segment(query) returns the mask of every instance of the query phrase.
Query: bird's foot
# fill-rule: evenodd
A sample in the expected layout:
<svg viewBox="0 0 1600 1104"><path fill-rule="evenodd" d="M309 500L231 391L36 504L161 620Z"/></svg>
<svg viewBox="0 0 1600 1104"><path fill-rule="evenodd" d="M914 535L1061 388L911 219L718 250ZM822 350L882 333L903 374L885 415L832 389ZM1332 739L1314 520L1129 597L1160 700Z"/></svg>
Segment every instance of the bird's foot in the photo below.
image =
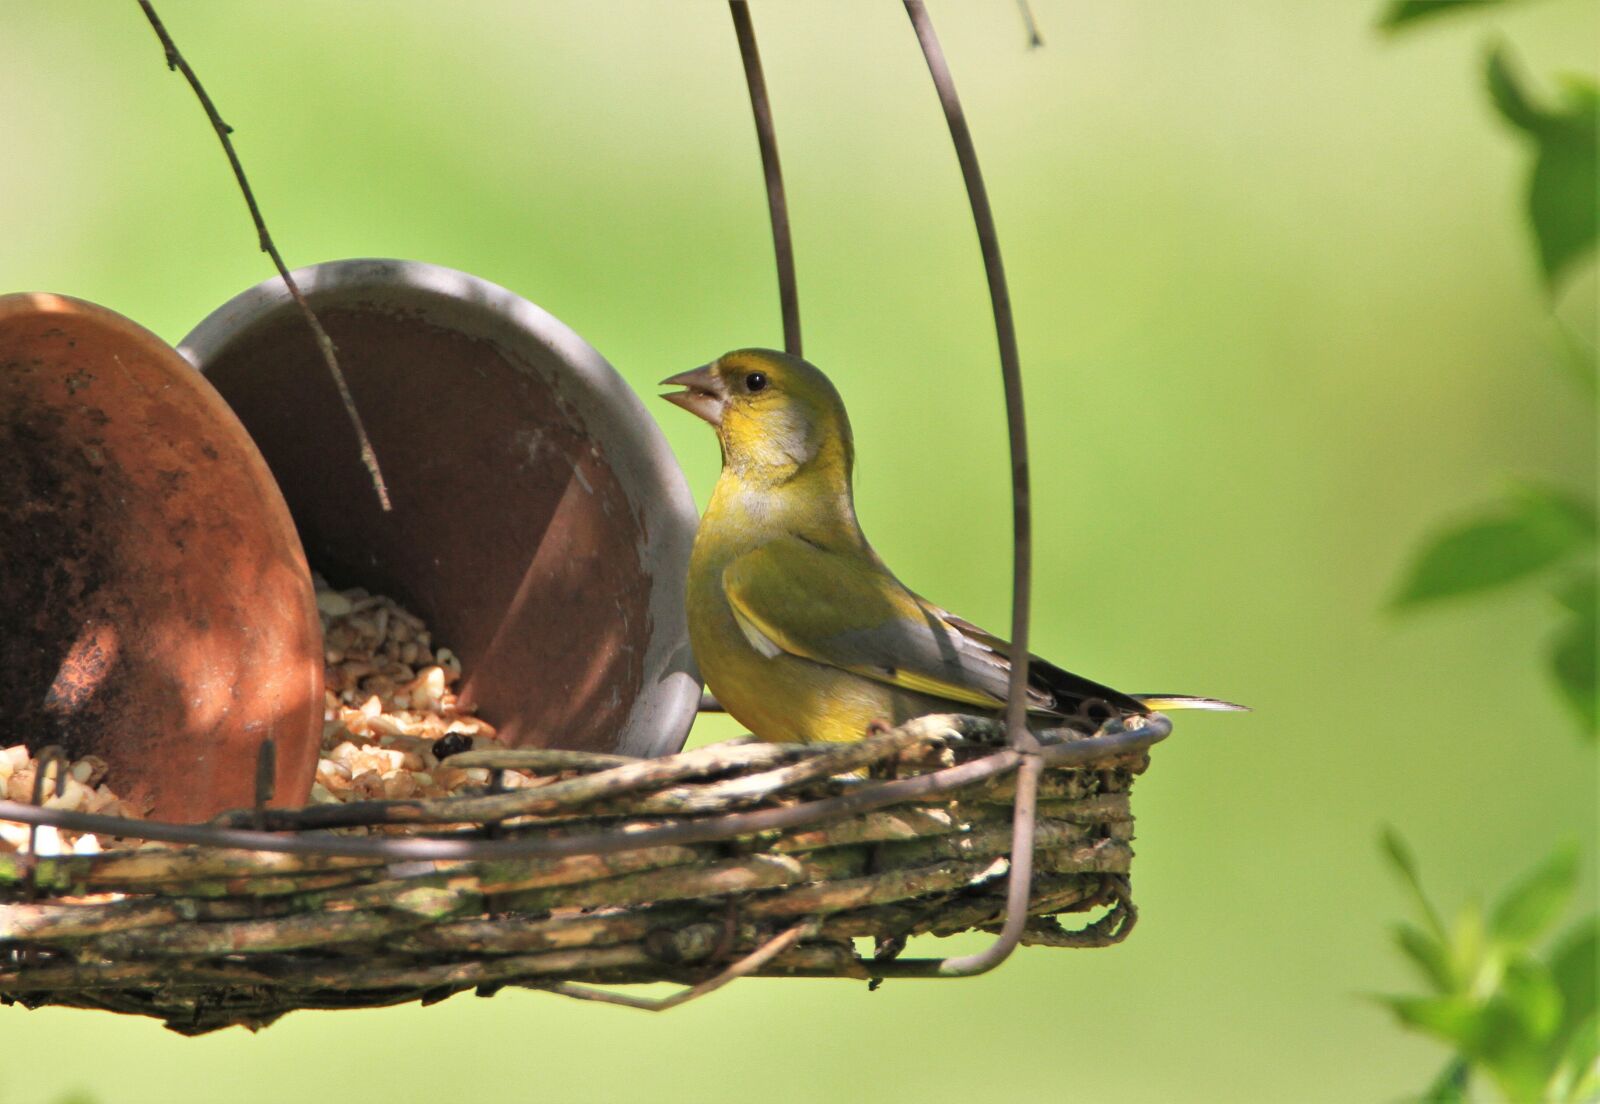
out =
<svg viewBox="0 0 1600 1104"><path fill-rule="evenodd" d="M900 955L905 948L907 939L905 935L887 936L880 935L875 938L875 948L873 959L875 963L892 961ZM877 977L870 980L868 988L869 992L874 991L882 984L883 978Z"/></svg>

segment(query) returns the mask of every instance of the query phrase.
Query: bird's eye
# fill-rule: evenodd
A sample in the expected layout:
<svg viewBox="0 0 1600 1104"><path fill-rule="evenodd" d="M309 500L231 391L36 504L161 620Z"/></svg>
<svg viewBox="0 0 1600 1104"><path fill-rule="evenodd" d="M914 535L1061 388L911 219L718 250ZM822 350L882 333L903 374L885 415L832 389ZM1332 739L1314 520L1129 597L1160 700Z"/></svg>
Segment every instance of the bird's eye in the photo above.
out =
<svg viewBox="0 0 1600 1104"><path fill-rule="evenodd" d="M768 378L765 373L757 371L748 374L745 378L744 383L747 390L753 393L765 389L768 384Z"/></svg>

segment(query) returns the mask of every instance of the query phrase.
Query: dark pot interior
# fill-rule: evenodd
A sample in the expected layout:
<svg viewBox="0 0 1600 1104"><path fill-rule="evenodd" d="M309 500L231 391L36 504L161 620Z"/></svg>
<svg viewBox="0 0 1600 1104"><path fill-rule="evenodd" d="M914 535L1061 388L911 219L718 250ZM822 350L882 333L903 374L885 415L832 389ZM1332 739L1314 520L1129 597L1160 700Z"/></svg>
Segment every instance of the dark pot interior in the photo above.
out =
<svg viewBox="0 0 1600 1104"><path fill-rule="evenodd" d="M282 488L312 566L338 587L357 585L389 595L428 621L435 640L460 655L467 678L462 695L513 744L663 754L681 747L698 693L682 614L682 586L695 513L658 431L625 383L567 328L510 293L461 274L404 262L338 262L302 272L310 298L333 341L386 477L394 510L385 514L376 499L338 396L302 317L271 283L246 293L198 326L183 346L247 426Z"/></svg>

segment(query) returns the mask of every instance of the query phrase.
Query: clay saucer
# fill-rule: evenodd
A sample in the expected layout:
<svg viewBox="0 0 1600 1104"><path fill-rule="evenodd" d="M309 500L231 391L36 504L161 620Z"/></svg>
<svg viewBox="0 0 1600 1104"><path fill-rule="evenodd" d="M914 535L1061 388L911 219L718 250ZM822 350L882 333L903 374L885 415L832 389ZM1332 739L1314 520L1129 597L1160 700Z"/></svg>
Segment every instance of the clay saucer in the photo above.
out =
<svg viewBox="0 0 1600 1104"><path fill-rule="evenodd" d="M171 347L133 322L105 308L60 295L13 294L0 300L0 539L0 744L59 745L74 758L94 753L109 762L113 789L164 819L194 821L252 803L258 748L269 738L276 743L276 805L306 802L316 764L322 712L321 640L309 574L292 520L266 464L226 402Z"/></svg>

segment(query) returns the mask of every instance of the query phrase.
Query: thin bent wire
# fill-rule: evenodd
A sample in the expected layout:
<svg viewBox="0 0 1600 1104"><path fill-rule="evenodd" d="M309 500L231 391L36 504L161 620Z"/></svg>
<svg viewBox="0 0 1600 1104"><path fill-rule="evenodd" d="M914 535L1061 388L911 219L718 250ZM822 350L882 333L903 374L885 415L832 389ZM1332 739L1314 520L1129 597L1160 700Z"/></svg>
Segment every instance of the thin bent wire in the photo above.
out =
<svg viewBox="0 0 1600 1104"><path fill-rule="evenodd" d="M963 976L991 970L1016 947L1026 921L1031 879L1035 801L1039 771L1038 742L1027 727L1028 638L1031 585L1031 509L1024 401L1018 350L1008 288L996 230L974 143L942 49L922 0L904 1L943 109L968 194L989 286L1004 384L1012 473L1013 519L1012 667L1007 697L1006 722L1012 749L1023 756L1014 819L1007 916L1000 939L980 954L934 961L939 976ZM798 299L790 230L770 106L747 0L729 0L746 76L764 169L775 251L786 352L801 354ZM716 704L702 702L702 711Z"/></svg>
<svg viewBox="0 0 1600 1104"><path fill-rule="evenodd" d="M1019 941L1026 921L1031 882L1035 806L1039 768L1039 743L1027 728L1028 633L1031 584L1031 506L1024 403L1018 350L1008 288L998 238L975 147L946 59L922 0L905 0L905 6L941 103L964 180L984 262L994 318L1005 393L1013 491L1013 577L1010 679L1006 712L1007 733L1013 749L1023 757L1015 806L1006 918L1000 937L986 949L973 955L936 960L938 976L966 976L989 971L1006 959Z"/></svg>
<svg viewBox="0 0 1600 1104"><path fill-rule="evenodd" d="M677 824L617 838L599 834L555 840L367 840L275 836L268 833L118 820L0 801L0 818L86 830L119 830L126 835L273 851L407 859L458 859L612 851L662 843L723 838L752 831L792 826L887 805L917 795L941 792L1017 768L1018 774L1006 918L1000 938L979 954L926 961L931 976L964 976L992 970L1015 949L1026 921L1031 881L1037 784L1045 760L1062 757L1045 753L1026 725L1027 648L1031 583L1031 517L1026 432L1019 354L998 238L972 137L941 47L922 0L904 1L943 109L969 197L989 285L1005 392L1013 487L1013 568L1012 667L1006 713L1010 750L955 768L803 806L722 817L717 822ZM729 0L741 52L764 166L779 282L786 351L800 356L799 310L790 231L770 107L746 0ZM1102 740L1147 746L1168 734L1163 719L1141 730L1116 733Z"/></svg>
<svg viewBox="0 0 1600 1104"><path fill-rule="evenodd" d="M802 355L799 305L791 231L771 108L747 0L728 0L741 54L763 166L777 271L785 352L797 357Z"/></svg>

